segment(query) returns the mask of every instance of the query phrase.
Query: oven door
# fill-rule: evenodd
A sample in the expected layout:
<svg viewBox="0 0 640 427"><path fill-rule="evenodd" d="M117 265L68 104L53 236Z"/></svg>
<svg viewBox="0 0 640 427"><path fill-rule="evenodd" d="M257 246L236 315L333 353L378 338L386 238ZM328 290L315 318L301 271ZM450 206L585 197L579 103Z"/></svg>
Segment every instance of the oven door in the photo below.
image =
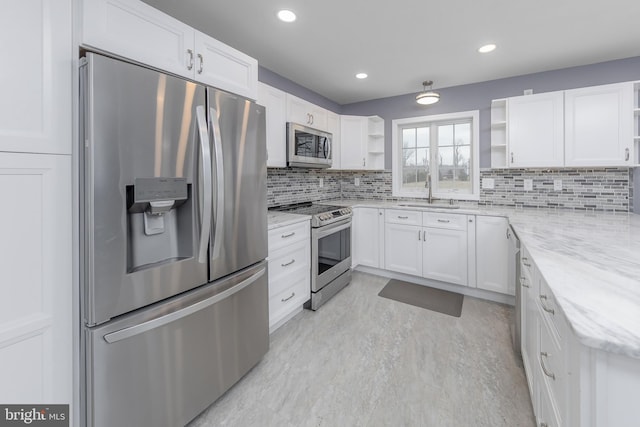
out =
<svg viewBox="0 0 640 427"><path fill-rule="evenodd" d="M343 221L338 222L325 226L312 229L312 266L311 289L313 292L317 292L341 274L350 269L351 265L351 217Z"/></svg>

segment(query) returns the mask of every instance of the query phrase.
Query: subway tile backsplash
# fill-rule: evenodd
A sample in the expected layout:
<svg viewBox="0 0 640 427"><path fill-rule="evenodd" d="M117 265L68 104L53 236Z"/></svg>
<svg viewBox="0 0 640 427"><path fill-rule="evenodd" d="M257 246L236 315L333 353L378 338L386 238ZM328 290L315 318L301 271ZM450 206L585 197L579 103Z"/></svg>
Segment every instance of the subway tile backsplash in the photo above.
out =
<svg viewBox="0 0 640 427"><path fill-rule="evenodd" d="M481 179L490 178L494 179L494 189L481 189L479 205L494 205L539 208L549 208L625 212L632 211L633 201L633 168L606 168L568 169L481 169ZM392 175L390 171L335 171L319 169L306 169L288 168L286 169L269 169L267 182L269 207L300 202L325 200L338 198L353 199L398 200L392 196ZM531 191L525 191L524 179L530 179L533 185ZM554 190L554 180L562 180L562 190ZM318 185L322 178L323 186Z"/></svg>

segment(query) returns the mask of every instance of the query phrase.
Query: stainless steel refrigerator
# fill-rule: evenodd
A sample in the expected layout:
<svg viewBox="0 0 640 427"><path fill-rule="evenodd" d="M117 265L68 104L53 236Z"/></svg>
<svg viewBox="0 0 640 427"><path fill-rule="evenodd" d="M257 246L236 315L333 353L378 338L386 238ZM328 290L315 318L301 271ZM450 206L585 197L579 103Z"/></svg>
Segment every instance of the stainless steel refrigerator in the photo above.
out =
<svg viewBox="0 0 640 427"><path fill-rule="evenodd" d="M264 108L249 100L156 71L93 53L87 53L81 67L81 169L80 174L82 366L83 424L90 426L181 426L196 416L252 368L268 350L268 310L266 212L266 156Z"/></svg>

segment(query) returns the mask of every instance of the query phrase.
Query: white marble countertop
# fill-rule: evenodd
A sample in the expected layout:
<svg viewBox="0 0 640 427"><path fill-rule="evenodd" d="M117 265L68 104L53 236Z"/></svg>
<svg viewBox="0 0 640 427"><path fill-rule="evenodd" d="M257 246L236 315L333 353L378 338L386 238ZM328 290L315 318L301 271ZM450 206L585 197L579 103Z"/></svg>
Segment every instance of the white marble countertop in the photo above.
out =
<svg viewBox="0 0 640 427"><path fill-rule="evenodd" d="M522 242L530 253L536 265L552 291L573 332L581 343L590 347L633 357L640 358L640 214L579 212L568 210L518 209L503 207L482 207L462 206L458 209L444 211L452 213L507 216ZM397 208L398 203L372 200L331 200L326 203L355 206L386 208ZM419 208L405 207L414 210Z"/></svg>
<svg viewBox="0 0 640 427"><path fill-rule="evenodd" d="M305 215L289 213L285 212L273 211L269 210L267 213L268 230L270 230L293 224L304 221L307 221L311 219L311 215Z"/></svg>

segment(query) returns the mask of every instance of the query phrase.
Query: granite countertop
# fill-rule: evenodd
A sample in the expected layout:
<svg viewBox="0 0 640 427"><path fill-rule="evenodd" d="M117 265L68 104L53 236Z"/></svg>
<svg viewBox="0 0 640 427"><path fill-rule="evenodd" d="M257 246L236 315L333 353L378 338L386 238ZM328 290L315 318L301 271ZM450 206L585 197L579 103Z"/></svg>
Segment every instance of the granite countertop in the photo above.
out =
<svg viewBox="0 0 640 427"><path fill-rule="evenodd" d="M305 215L289 213L285 212L273 211L269 210L267 213L268 230L270 230L281 227L312 219L310 215Z"/></svg>
<svg viewBox="0 0 640 427"><path fill-rule="evenodd" d="M517 209L505 207L482 207L462 206L458 209L445 209L441 211L452 213L507 216L521 241L530 253L538 269L551 289L573 332L581 343L590 347L640 359L640 215L623 213L581 212L569 210ZM331 200L326 203L354 206L385 208L397 208L398 202L359 200Z"/></svg>

